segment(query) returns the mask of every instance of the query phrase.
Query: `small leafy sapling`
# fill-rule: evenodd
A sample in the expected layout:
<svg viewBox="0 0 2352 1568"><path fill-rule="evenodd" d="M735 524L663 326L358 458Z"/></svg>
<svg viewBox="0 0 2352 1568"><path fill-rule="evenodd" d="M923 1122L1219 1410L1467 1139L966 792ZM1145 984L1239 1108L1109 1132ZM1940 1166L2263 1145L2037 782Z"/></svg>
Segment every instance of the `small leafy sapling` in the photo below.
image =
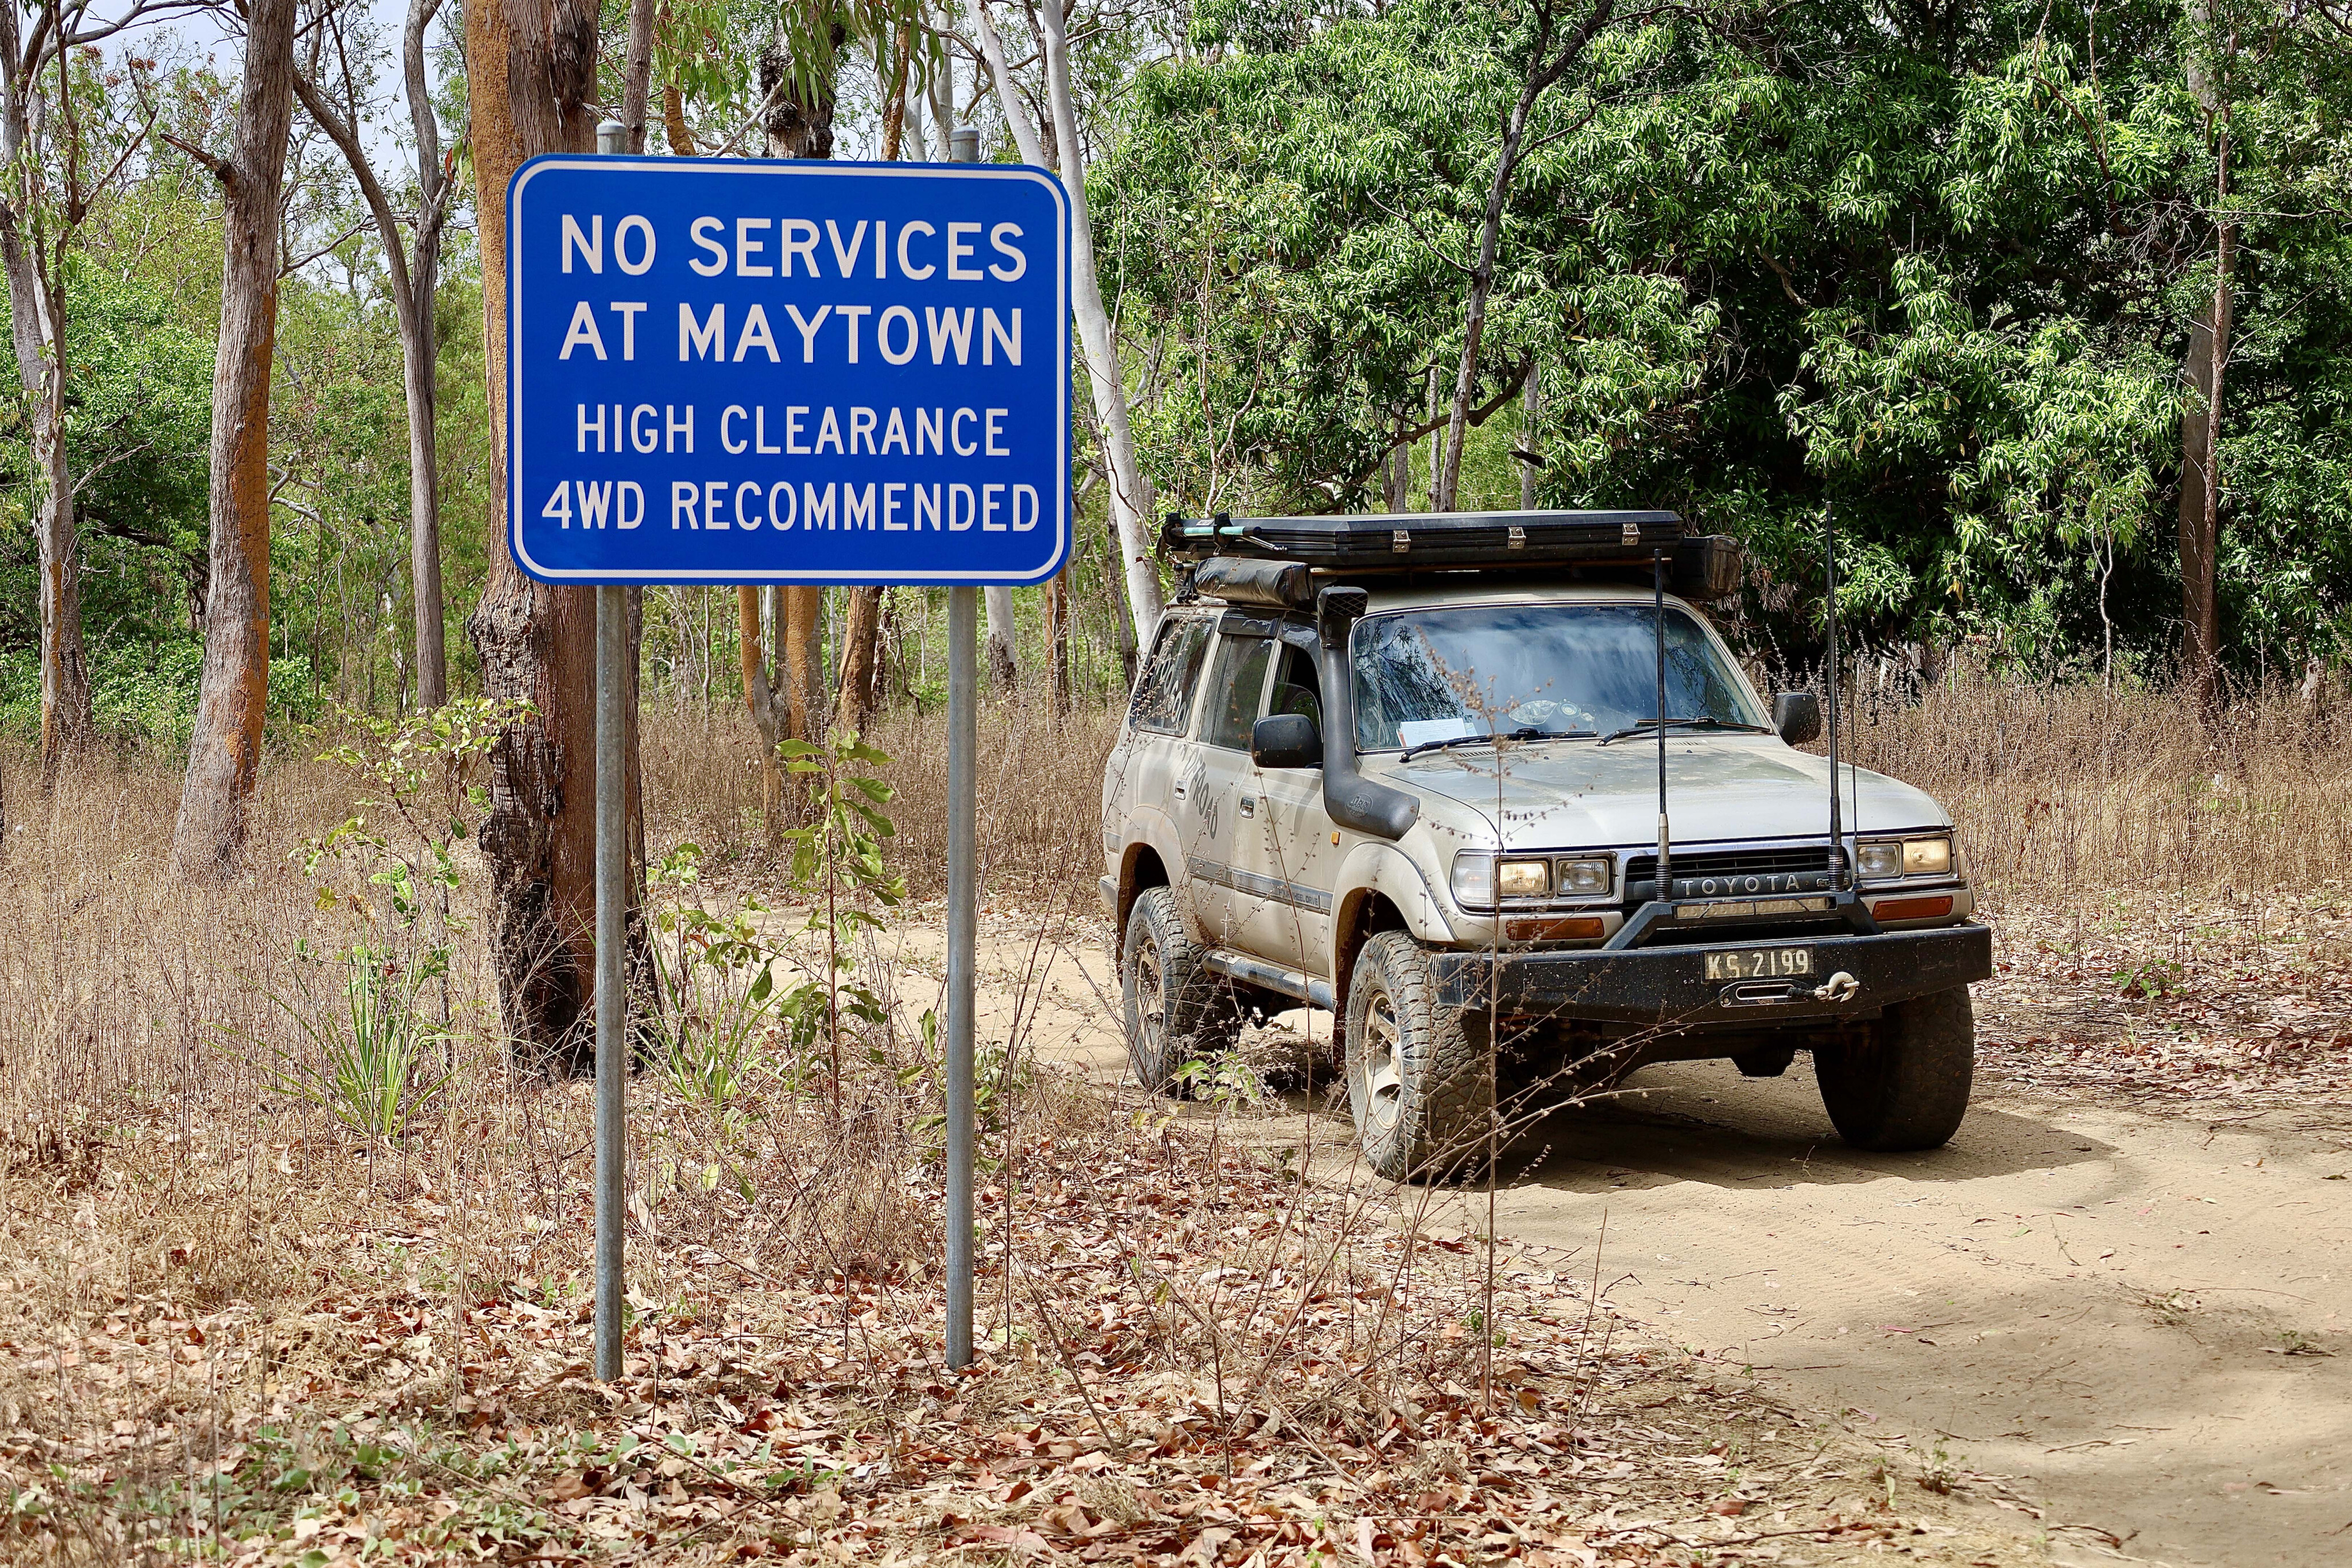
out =
<svg viewBox="0 0 2352 1568"><path fill-rule="evenodd" d="M770 1068L768 1046L780 1029L808 1010L809 982L778 990L772 968L781 953L761 932L758 917L768 912L756 899L745 897L731 913L713 913L693 894L700 881L700 851L688 841L679 845L648 872L649 893L668 895L650 900L655 939L648 945L656 998L644 1020L653 1065L675 1093L711 1113L724 1129L731 1129L740 1114L739 1102L755 1078Z"/></svg>
<svg viewBox="0 0 2352 1568"><path fill-rule="evenodd" d="M842 1016L876 1028L887 1022L887 1009L880 996L854 977L856 941L861 933L885 929L885 920L868 904L895 909L906 896L903 878L884 862L884 845L895 836L895 824L881 809L891 801L895 791L870 771L889 762L886 754L852 734L828 745L789 739L778 747L787 770L805 779L813 820L786 835L793 846L789 874L796 889L812 899L812 910L803 932L824 935L825 988L822 1018L835 1115L840 1114Z"/></svg>
<svg viewBox="0 0 2352 1568"><path fill-rule="evenodd" d="M481 809L481 791L469 780L513 706L471 698L426 714L392 719L346 714L348 737L322 754L360 776L365 793L352 815L296 850L321 912L348 911L361 926L352 941L329 956L302 941L296 947L297 993L271 997L294 1025L295 1048L272 1045L265 1070L278 1092L314 1104L370 1140L397 1140L440 1095L455 1073L449 984L457 938L468 925L453 907L461 881L456 846L468 835L467 813ZM312 977L320 969L341 969L340 1002L328 1002ZM428 988L438 989L438 1016L430 1014L424 998Z"/></svg>
<svg viewBox="0 0 2352 1568"><path fill-rule="evenodd" d="M487 792L475 778L504 726L513 721L520 704L467 697L430 712L390 719L353 712L341 715L349 737L320 755L355 772L367 792L353 813L323 835L306 841L297 851L304 873L317 883L317 906L323 911L342 907L383 927L378 957L407 972L431 971L442 983L442 1024L449 1023L446 979L456 939L468 924L454 909L462 877L456 848L470 836L469 818L487 810ZM337 870L358 880L360 892L333 876Z"/></svg>
<svg viewBox="0 0 2352 1568"><path fill-rule="evenodd" d="M1024 1100L1034 1081L1029 1058L1007 1045L982 1042L975 1047L973 1083L974 1166L984 1174L1003 1169L1003 1157L990 1153L992 1136L1003 1131L1013 1110ZM937 1081L944 1095L945 1064L939 1014L927 1009L919 1020L923 1055L915 1063L898 1069L895 1075L903 1087L928 1074ZM944 1160L948 1119L943 1109L916 1116L910 1126L928 1160ZM882 1066L879 1051L868 1058Z"/></svg>

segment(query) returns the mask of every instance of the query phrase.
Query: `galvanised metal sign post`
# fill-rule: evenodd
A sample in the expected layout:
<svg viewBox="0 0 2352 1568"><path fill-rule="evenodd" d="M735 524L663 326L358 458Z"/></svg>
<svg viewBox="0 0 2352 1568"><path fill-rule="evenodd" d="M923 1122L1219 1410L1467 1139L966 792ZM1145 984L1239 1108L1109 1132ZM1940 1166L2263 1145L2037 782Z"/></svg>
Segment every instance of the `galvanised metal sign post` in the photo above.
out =
<svg viewBox="0 0 2352 1568"><path fill-rule="evenodd" d="M956 165L625 157L623 128L607 120L598 134L603 156L541 156L519 168L508 189L508 545L521 570L546 583L596 585L596 1375L620 1375L626 1008L624 970L625 586L649 584L916 584L950 586L950 774L948 1056L948 1364L970 1362L977 589L1042 582L1060 570L1069 548L1067 200L1053 176L1032 168L970 162L977 139L958 131Z"/></svg>

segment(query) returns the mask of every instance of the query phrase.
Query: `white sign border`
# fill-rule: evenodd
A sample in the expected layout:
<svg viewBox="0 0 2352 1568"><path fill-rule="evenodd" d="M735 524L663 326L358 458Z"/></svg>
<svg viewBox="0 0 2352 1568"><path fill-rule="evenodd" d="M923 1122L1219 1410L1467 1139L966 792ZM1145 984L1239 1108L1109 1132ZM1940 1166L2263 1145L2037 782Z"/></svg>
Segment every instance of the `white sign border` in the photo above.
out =
<svg viewBox="0 0 2352 1568"><path fill-rule="evenodd" d="M1029 586L1048 580L1066 567L1072 545L1068 515L1070 487L1069 202L1059 181L1045 170L1020 164L883 162L545 154L526 161L511 177L507 193L506 319L509 360L505 436L509 502L508 541L511 557L528 578L553 585L863 585L866 584ZM750 173L782 177L906 177L1025 181L1047 189L1060 215L1056 235L1056 290L1064 305L1057 322L1056 360L1064 369L1056 386L1057 421L1056 547L1051 569L1015 577L982 571L796 571L751 570L709 573L646 569L551 570L531 559L522 543L524 485L515 413L522 399L522 353L516 327L521 302L517 222L521 196L531 178L547 170L638 171L670 175Z"/></svg>

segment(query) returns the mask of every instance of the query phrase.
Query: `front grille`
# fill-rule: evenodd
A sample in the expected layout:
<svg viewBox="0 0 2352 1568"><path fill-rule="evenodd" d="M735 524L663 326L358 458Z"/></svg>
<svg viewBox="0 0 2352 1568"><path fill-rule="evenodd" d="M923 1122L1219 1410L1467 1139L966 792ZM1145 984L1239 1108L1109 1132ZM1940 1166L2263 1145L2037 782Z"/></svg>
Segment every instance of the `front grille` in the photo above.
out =
<svg viewBox="0 0 2352 1568"><path fill-rule="evenodd" d="M1698 898L1817 891L1827 886L1830 862L1827 844L1774 849L1748 849L1671 854L1673 878L1672 897ZM1629 856L1625 869L1626 893L1631 901L1654 897L1657 863L1654 852Z"/></svg>
<svg viewBox="0 0 2352 1568"><path fill-rule="evenodd" d="M1799 873L1808 872L1826 872L1830 866L1826 844L1780 849L1748 849L1723 852L1673 852L1670 862L1676 879ZM1654 879L1656 872L1656 855L1648 852L1629 857L1625 872L1629 881Z"/></svg>

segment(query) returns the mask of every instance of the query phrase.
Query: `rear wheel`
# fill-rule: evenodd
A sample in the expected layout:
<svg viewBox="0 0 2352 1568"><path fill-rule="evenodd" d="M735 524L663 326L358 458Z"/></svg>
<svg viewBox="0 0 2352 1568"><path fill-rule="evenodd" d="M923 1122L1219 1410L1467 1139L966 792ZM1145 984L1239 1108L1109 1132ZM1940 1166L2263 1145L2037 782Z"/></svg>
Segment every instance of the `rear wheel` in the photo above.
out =
<svg viewBox="0 0 2352 1568"><path fill-rule="evenodd" d="M1375 1172L1391 1179L1469 1176L1484 1170L1489 1154L1487 1116L1494 1101L1494 1082L1482 1017L1470 1009L1438 1006L1425 952L1404 932L1383 932L1369 939L1357 960L1350 984L1346 1030L1346 1071L1350 1105L1362 1150Z"/></svg>
<svg viewBox="0 0 2352 1568"><path fill-rule="evenodd" d="M1825 1106L1843 1142L1874 1152L1906 1152L1938 1148L1950 1139L1966 1113L1972 1084L1974 1045L1972 1002L1965 985L1890 1007L1873 1041L1815 1051L1815 1071Z"/></svg>
<svg viewBox="0 0 2352 1568"><path fill-rule="evenodd" d="M1154 1093L1179 1090L1184 1067L1230 1044L1240 1024L1240 1013L1229 988L1204 967L1205 950L1192 939L1172 889L1161 886L1146 890L1138 898L1129 915L1121 964L1124 1023L1130 1063L1139 1084Z"/></svg>

